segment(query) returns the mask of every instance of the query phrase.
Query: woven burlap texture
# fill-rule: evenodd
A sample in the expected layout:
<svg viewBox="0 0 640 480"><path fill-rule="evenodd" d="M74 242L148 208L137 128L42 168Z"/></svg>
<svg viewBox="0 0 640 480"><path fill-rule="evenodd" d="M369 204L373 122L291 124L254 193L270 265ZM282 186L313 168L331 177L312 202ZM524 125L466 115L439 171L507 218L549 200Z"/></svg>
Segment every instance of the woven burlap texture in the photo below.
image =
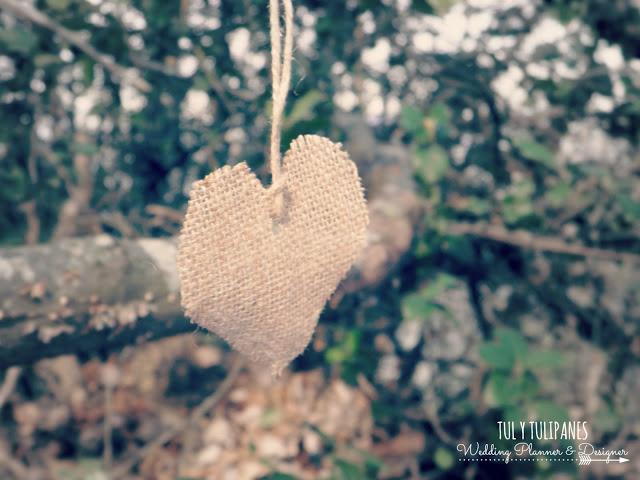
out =
<svg viewBox="0 0 640 480"><path fill-rule="evenodd" d="M220 168L194 184L179 241L178 258L182 303L187 315L198 324L224 338L237 350L259 364L269 365L276 374L304 350L309 342L325 303L352 265L364 246L368 215L362 188L356 167L339 145L319 136L305 135L293 141L283 160L284 210L276 220L273 216L274 191L265 188L245 163Z"/></svg>

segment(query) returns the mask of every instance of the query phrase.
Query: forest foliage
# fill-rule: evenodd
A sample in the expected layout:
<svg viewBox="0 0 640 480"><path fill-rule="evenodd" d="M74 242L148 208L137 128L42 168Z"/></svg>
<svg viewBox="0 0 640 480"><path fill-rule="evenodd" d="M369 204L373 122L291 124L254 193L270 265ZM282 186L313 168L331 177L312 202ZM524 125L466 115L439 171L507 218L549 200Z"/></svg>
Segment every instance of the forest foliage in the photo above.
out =
<svg viewBox="0 0 640 480"><path fill-rule="evenodd" d="M320 338L327 348L309 352L293 364L297 371L322 367L356 386L363 377L380 392L372 406L375 422L392 436L400 433L399 424L426 434L427 446L416 455L418 469L431 477L477 473L549 477L554 472L577 473L574 465L544 463L477 466L458 462L454 438L495 441L495 421L533 417L589 419L597 442L640 446L639 385L632 380L640 375L640 150L640 6L632 0L403 0L350 0L345 2L296 0L296 46L292 87L285 115L282 150L300 133L317 133L352 144L354 161L364 164L380 145L394 145L410 154L422 213L403 264L385 278L379 292L352 295L322 316ZM214 0L0 0L0 244L8 246L102 233L123 237L171 237L177 233L191 183L222 165L246 161L266 183L265 157L269 126L270 94L266 2ZM356 462L335 457L335 478L374 478L385 464L367 453ZM603 363L598 377L583 388L584 358ZM374 143L357 144L362 124L373 134ZM567 392L567 386L578 384L581 391ZM291 478L274 470L273 479Z"/></svg>

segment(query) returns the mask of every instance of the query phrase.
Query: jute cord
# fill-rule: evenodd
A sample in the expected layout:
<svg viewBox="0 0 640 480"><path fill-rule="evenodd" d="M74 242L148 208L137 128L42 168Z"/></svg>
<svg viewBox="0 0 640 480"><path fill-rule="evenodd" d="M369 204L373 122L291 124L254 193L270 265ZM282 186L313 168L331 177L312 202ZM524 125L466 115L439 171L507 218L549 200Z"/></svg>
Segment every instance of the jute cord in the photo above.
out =
<svg viewBox="0 0 640 480"><path fill-rule="evenodd" d="M284 51L282 51L280 24L280 0L270 0L270 35L271 49L272 87L272 120L270 146L270 167L272 178L272 182L270 190L274 196L274 212L281 215L284 201L283 197L284 179L282 172L282 166L280 149L281 137L282 119L291 79L291 67L293 52L293 8L291 0L282 0L284 8Z"/></svg>

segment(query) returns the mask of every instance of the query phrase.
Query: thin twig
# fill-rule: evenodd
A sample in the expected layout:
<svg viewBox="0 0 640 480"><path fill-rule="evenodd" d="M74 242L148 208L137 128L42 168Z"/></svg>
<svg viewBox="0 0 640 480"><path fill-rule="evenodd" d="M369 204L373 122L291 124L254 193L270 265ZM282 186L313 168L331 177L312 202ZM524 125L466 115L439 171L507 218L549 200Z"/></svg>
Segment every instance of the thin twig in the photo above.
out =
<svg viewBox="0 0 640 480"><path fill-rule="evenodd" d="M92 170L92 160L90 156L79 151L73 155L73 164L77 179L77 183L70 187L69 196L61 208L57 224L53 233L52 238L57 239L74 236L78 233L78 217L90 209L91 198L93 194L94 182L94 176ZM93 141L91 137L81 131L76 131L74 135L74 140L78 145L86 144Z"/></svg>
<svg viewBox="0 0 640 480"><path fill-rule="evenodd" d="M215 392L205 399L191 414L185 428L192 425L209 411L215 407L229 391L235 382L244 366L244 359L240 356L236 357L228 374L224 381L220 385Z"/></svg>
<svg viewBox="0 0 640 480"><path fill-rule="evenodd" d="M424 408L424 414L425 418L431 425L434 431L434 432L443 443L448 444L454 446L458 443L452 436L447 433L440 422L437 412L433 411L432 407Z"/></svg>
<svg viewBox="0 0 640 480"><path fill-rule="evenodd" d="M27 227L24 242L27 245L35 245L38 243L40 236L40 219L37 212L37 205L35 200L31 199L19 205L19 209L25 216Z"/></svg>
<svg viewBox="0 0 640 480"><path fill-rule="evenodd" d="M82 34L68 29L63 26L25 1L18 2L14 0L0 0L0 8L5 9L17 17L49 30L57 34L63 39L83 52L95 61L105 67L117 80L130 83L140 90L146 92L151 91L151 85L143 79L134 74L126 68L118 64L109 56L99 51L84 39Z"/></svg>
<svg viewBox="0 0 640 480"><path fill-rule="evenodd" d="M14 366L7 369L4 380L0 388L0 410L8 399L8 397L12 394L14 390L20 375L22 371L21 367Z"/></svg>
<svg viewBox="0 0 640 480"><path fill-rule="evenodd" d="M218 99L222 105L229 113L233 113L235 109L231 103L227 100L227 93L223 82L219 79L215 73L215 69L210 67L206 62L207 56L203 49L199 46L195 46L193 52L196 57L203 72L206 80L209 85L215 93Z"/></svg>
<svg viewBox="0 0 640 480"><path fill-rule="evenodd" d="M113 407L112 402L113 385L108 382L105 386L105 411L103 425L103 467L108 472L111 470L113 457L112 438L112 411Z"/></svg>
<svg viewBox="0 0 640 480"><path fill-rule="evenodd" d="M135 453L133 457L123 463L113 472L114 478L123 478L131 469L135 465L154 451L172 439L192 426L209 411L215 407L227 394L237 379L245 364L243 357L236 357L233 362L230 370L226 377L216 390L194 409L189 416L181 424L169 429L153 441L149 443Z"/></svg>
<svg viewBox="0 0 640 480"><path fill-rule="evenodd" d="M640 262L640 255L628 252L621 252L575 244L570 244L557 237L537 235L521 230L508 230L501 226L496 226L480 223L450 223L445 226L444 231L449 234L456 235L470 235L516 246L526 249L593 258L618 261Z"/></svg>
<svg viewBox="0 0 640 480"><path fill-rule="evenodd" d="M35 141L30 142L30 146L33 152L37 154L47 161L55 170L57 175L62 181L67 191L70 192L74 183L70 174L65 167L59 160L56 153L46 144L36 139Z"/></svg>
<svg viewBox="0 0 640 480"><path fill-rule="evenodd" d="M16 478L28 480L35 477L34 473L25 465L7 452L8 448L5 441L0 441L0 467L2 467Z"/></svg>
<svg viewBox="0 0 640 480"><path fill-rule="evenodd" d="M158 204L150 204L145 207L145 211L150 214L155 216L160 217L172 222L181 224L184 219L184 213L176 209L162 205Z"/></svg>
<svg viewBox="0 0 640 480"><path fill-rule="evenodd" d="M118 231L120 235L126 238L134 238L137 234L135 229L126 217L120 211L115 211L113 212L106 212L100 213L99 217L102 224Z"/></svg>

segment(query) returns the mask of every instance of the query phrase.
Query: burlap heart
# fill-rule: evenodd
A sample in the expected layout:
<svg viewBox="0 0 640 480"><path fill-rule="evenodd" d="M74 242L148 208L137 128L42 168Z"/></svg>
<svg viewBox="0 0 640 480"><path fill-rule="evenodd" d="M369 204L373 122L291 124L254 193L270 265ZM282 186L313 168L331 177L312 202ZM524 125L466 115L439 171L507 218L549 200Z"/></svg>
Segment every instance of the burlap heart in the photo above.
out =
<svg viewBox="0 0 640 480"><path fill-rule="evenodd" d="M179 242L178 261L183 306L192 320L224 338L236 349L258 363L270 365L276 373L303 351L309 342L325 303L350 268L364 245L368 214L356 167L339 145L323 137L308 135L294 139L283 161L284 208L278 218L273 217L274 189L265 189L245 163L219 169L194 184Z"/></svg>

